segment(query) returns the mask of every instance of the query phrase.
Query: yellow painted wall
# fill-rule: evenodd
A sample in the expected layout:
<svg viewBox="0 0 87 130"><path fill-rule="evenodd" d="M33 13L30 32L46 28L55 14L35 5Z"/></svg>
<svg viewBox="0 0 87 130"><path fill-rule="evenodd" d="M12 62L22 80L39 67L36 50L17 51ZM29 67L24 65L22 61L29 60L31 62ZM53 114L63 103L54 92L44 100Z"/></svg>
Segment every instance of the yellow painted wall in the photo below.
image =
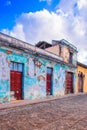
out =
<svg viewBox="0 0 87 130"><path fill-rule="evenodd" d="M83 92L87 92L87 68L83 67L85 66L77 65L77 75L76 80L77 78L76 89L77 94L78 92L78 75L79 71L83 73L85 76L84 81Z"/></svg>

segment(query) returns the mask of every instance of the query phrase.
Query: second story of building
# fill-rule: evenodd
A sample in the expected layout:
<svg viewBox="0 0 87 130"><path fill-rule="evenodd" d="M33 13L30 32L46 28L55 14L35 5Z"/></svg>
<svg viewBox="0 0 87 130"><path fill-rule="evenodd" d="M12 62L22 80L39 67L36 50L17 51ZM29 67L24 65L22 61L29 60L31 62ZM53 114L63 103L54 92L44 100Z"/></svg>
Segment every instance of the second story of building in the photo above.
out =
<svg viewBox="0 0 87 130"><path fill-rule="evenodd" d="M62 57L64 62L70 64L71 65L75 65L76 67L77 63L77 48L73 45L67 41L63 39L59 41L55 40L52 40L52 46L51 46L47 48L44 49L59 56Z"/></svg>

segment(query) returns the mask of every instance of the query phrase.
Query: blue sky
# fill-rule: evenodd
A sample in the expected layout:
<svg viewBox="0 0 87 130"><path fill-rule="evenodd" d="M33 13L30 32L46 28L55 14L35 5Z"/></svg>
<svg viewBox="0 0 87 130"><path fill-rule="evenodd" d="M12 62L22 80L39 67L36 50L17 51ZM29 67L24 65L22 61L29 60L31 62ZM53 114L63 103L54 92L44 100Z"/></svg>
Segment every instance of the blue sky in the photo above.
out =
<svg viewBox="0 0 87 130"><path fill-rule="evenodd" d="M7 34L22 40L30 43L34 45L39 41L46 41L50 43L53 39L56 40L66 39L67 40L71 43L75 45L78 49L78 59L79 61L84 63L87 64L87 12L87 0L0 0L0 31Z"/></svg>
<svg viewBox="0 0 87 130"><path fill-rule="evenodd" d="M46 1L43 0L42 2L38 0L0 0L0 29L6 28L11 29L12 29L12 28L15 24L16 19L23 13L34 12L39 11L45 8L46 9L50 11L55 11L55 9L56 5L60 2L57 0L53 0L51 3L51 4Z"/></svg>

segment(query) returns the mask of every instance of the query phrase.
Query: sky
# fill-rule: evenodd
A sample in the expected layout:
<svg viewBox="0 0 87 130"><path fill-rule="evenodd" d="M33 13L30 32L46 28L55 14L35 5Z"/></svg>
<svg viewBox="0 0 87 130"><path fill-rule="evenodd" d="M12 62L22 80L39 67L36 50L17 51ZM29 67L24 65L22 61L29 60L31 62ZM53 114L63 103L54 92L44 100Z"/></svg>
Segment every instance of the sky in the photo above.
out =
<svg viewBox="0 0 87 130"><path fill-rule="evenodd" d="M38 42L41 41L46 41L50 43L51 43L52 40L59 40L64 39L66 40L77 47L78 51L78 61L83 63L87 65L87 0L0 0L0 32L10 35L24 41L34 45Z"/></svg>

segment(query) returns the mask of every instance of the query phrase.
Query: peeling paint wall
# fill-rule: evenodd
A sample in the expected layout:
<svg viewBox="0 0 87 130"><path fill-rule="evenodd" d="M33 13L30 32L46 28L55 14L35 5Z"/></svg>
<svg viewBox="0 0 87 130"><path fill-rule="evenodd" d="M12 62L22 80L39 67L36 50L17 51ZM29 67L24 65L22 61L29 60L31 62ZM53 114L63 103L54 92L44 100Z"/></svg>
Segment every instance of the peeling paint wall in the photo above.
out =
<svg viewBox="0 0 87 130"><path fill-rule="evenodd" d="M66 61L64 62L69 63L69 57L70 55L69 48L65 46L62 46L62 51L61 56L63 57L63 61Z"/></svg>
<svg viewBox="0 0 87 130"><path fill-rule="evenodd" d="M25 71L26 73L25 75L27 76L24 76L24 99L30 99L30 100L32 99L45 97L46 95L46 61L37 57L30 56L28 57L27 70Z"/></svg>
<svg viewBox="0 0 87 130"><path fill-rule="evenodd" d="M54 62L50 60L43 58L39 56L35 56L30 54L26 54L23 52L18 51L14 50L11 50L11 54L7 54L7 51L4 49L0 49L0 84L0 102L9 102L10 100L10 62L12 61L20 63L24 64L23 65L23 76L22 80L23 80L22 88L23 92L22 90L23 99L29 99L29 100L42 98L46 97L46 79L47 67L49 67L53 68L53 73L52 90L54 92L52 92L54 96L58 96L66 94L65 93L65 75L66 71L69 71L75 73L76 70L73 68L69 67L65 65L61 65L60 63ZM76 78L75 80L74 78L74 84L75 82ZM74 86L75 88L75 85Z"/></svg>
<svg viewBox="0 0 87 130"><path fill-rule="evenodd" d="M73 55L73 65L77 66L77 52L74 52Z"/></svg>
<svg viewBox="0 0 87 130"><path fill-rule="evenodd" d="M53 86L54 90L53 88L54 94L56 96L64 95L65 89L65 83L64 85L65 79L65 72L64 68L60 65L56 64L54 67L54 73Z"/></svg>
<svg viewBox="0 0 87 130"><path fill-rule="evenodd" d="M60 49L59 46L60 45L55 45L50 47L49 47L44 50L46 50L59 56L59 54L60 50L58 49Z"/></svg>
<svg viewBox="0 0 87 130"><path fill-rule="evenodd" d="M61 56L63 57L63 61L67 63L71 62L70 61L70 53L71 51L73 55L72 56L72 64L76 66L77 66L77 52L72 50L69 49L71 48L64 46L63 45L61 50L62 50Z"/></svg>
<svg viewBox="0 0 87 130"><path fill-rule="evenodd" d="M64 62L69 63L70 59L70 48L65 45L61 45L61 51L60 49L60 45L58 44L56 45L55 45L46 49L46 50L59 56L59 55L62 57ZM73 54L72 60L72 64L76 66L77 64L77 52L75 51L71 51ZM60 53L61 53L62 54L60 54Z"/></svg>
<svg viewBox="0 0 87 130"><path fill-rule="evenodd" d="M76 82L76 69L69 67L65 65L56 64L54 67L54 78L53 82L54 94L56 96L61 96L65 94L65 90L66 86L65 84L66 72L72 72L74 77L73 78L73 88L75 92Z"/></svg>
<svg viewBox="0 0 87 130"><path fill-rule="evenodd" d="M5 51L2 51L1 49L0 54L0 102L5 102L10 101L10 96L9 98L10 91L10 87L9 83L10 79L10 72L9 63L7 59L7 57Z"/></svg>
<svg viewBox="0 0 87 130"><path fill-rule="evenodd" d="M73 48L70 44L70 47L69 44L66 48L66 45L61 44L61 47L57 46L56 51L60 51L61 52L56 52L56 55L47 51L36 47L24 42L6 35L0 33L0 103L4 102L8 102L11 100L10 87L10 64L12 61L17 63L21 63L23 66L22 88L22 93L23 99L32 100L37 98L37 99L46 97L46 85L47 67L48 67L52 68L53 72L52 79L52 94L53 96L57 96L64 95L66 86L65 85L66 72L72 72L74 76L73 78L73 82L74 92L76 89L76 68L75 68L77 64L77 52L73 50L75 49L69 50L71 49L67 47L69 46L69 47ZM73 56L72 58L73 60L71 64L67 64L69 63L69 54L71 50L73 52ZM56 49L52 49L53 52L55 52L55 50ZM62 57L59 57L60 53Z"/></svg>

